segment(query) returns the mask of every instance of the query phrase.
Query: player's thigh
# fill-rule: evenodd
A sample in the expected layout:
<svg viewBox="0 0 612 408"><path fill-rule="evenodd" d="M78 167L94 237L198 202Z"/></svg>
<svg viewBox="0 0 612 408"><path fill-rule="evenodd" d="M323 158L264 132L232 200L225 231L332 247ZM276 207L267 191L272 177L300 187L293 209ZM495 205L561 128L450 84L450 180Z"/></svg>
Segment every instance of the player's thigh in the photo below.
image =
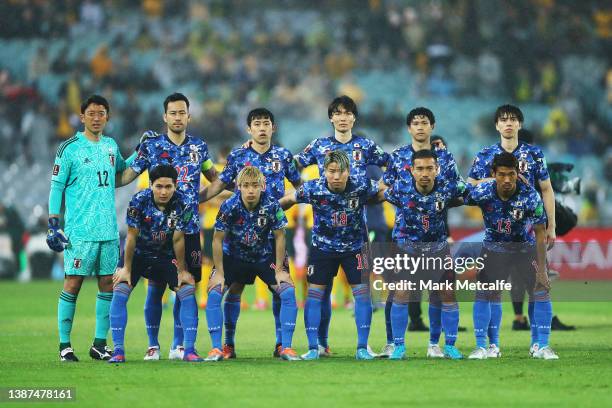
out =
<svg viewBox="0 0 612 408"><path fill-rule="evenodd" d="M185 261L187 265L189 272L193 275L196 282L199 282L201 279L201 262L202 252L199 233L192 234L185 234Z"/></svg>
<svg viewBox="0 0 612 408"><path fill-rule="evenodd" d="M115 271L119 261L120 253L120 249L119 240L110 240L108 241L101 241L99 244L99 251L98 266L97 275L100 276L112 275Z"/></svg>
<svg viewBox="0 0 612 408"><path fill-rule="evenodd" d="M268 262L254 264L254 269L257 276L270 288L271 288L277 285L276 278L276 273L274 264L271 260Z"/></svg>
<svg viewBox="0 0 612 408"><path fill-rule="evenodd" d="M537 261L537 253L534 249L533 251L528 251L522 252L516 255L516 264L512 274L512 285L515 286L515 280L521 285L523 285L531 299L533 296L533 292L536 286L536 276L539 267Z"/></svg>
<svg viewBox="0 0 612 408"><path fill-rule="evenodd" d="M333 283L333 278L337 275L340 264L340 259L335 254L327 253L316 248L312 247L310 251L307 270L307 282L310 284L327 286L331 286Z"/></svg>
<svg viewBox="0 0 612 408"><path fill-rule="evenodd" d="M350 285L365 284L369 284L369 278L367 266L368 262L366 253L358 250L357 252L347 253L340 258L340 263L344 272L348 282Z"/></svg>
<svg viewBox="0 0 612 408"><path fill-rule="evenodd" d="M512 254L500 252L490 251L484 248L480 256L483 260L483 267L479 272L478 277L478 281L486 283L493 283L502 280L507 280L510 274L511 268L513 264Z"/></svg>
<svg viewBox="0 0 612 408"><path fill-rule="evenodd" d="M143 262L144 270L143 268L142 276L159 284L164 285L168 285L169 288L173 290L178 286L178 277L176 265L173 259L164 257L160 257L151 262L149 260L149 266Z"/></svg>
<svg viewBox="0 0 612 408"><path fill-rule="evenodd" d="M223 260L223 264L225 283L228 287L234 283L238 283L244 285L252 285L255 281L257 274L253 264L239 261L228 256L224 256Z"/></svg>
<svg viewBox="0 0 612 408"><path fill-rule="evenodd" d="M66 275L91 276L95 274L98 266L100 242L92 241L77 241L72 243L64 250L64 271Z"/></svg>

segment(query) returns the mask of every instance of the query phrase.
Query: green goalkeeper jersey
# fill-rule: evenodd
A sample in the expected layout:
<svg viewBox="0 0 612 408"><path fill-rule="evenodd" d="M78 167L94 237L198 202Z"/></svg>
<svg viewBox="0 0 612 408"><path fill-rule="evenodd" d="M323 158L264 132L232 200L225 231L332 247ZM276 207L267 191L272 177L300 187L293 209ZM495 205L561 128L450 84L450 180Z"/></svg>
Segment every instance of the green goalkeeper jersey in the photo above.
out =
<svg viewBox="0 0 612 408"><path fill-rule="evenodd" d="M87 139L81 131L66 141L59 146L52 172L52 182L58 182L64 186L65 200L65 232L71 242L84 241L105 241L119 238L115 205L115 173L124 171L126 164L114 139L102 135L99 142L93 142Z"/></svg>

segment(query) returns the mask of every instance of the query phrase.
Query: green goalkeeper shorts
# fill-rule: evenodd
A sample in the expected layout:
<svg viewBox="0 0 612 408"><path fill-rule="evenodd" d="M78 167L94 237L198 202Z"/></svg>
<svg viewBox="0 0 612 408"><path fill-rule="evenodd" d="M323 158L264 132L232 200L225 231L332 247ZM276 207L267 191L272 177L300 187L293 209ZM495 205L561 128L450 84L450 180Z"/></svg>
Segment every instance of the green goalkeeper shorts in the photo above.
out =
<svg viewBox="0 0 612 408"><path fill-rule="evenodd" d="M119 258L119 240L110 240L108 241L81 241L70 244L64 251L64 270L66 275L97 276L112 275L115 271Z"/></svg>

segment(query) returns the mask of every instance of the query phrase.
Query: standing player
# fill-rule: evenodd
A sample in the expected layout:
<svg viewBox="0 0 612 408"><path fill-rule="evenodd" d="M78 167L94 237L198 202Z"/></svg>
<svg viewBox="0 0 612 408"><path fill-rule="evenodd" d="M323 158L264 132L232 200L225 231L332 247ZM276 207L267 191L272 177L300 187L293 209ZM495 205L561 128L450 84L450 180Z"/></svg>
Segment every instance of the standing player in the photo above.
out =
<svg viewBox="0 0 612 408"><path fill-rule="evenodd" d="M394 236L394 240L400 250L413 257L425 256L435 262L440 259L442 265L450 255L448 241L447 211L450 205L462 196L465 186L461 180L457 183L444 183L439 175L440 171L436 154L430 148L413 152L410 168L413 183L400 186L398 182L385 191L385 199L396 206L398 217L402 219L403 225L400 231ZM430 293L430 339L427 353L427 357L461 359L462 355L455 346L459 320L459 310L455 297L454 290L451 288ZM408 323L408 312L409 292L405 290L394 293L390 315L394 344L393 351L389 358L396 360L403 359L405 355L405 334ZM431 270L414 271L420 281L443 282L454 286L455 278L454 270L445 269L440 265ZM445 346L443 352L438 345L442 329L445 334Z"/></svg>
<svg viewBox="0 0 612 408"><path fill-rule="evenodd" d="M366 174L367 166L372 165L380 167L386 166L389 156L381 147L371 140L361 136L352 134L352 130L358 117L358 111L356 103L349 97L344 95L334 99L328 107L328 117L334 129L334 135L315 139L300 153L295 156L298 169L315 164L319 167L319 175L325 174L324 165L327 154L332 151L339 150L343 151L349 157L351 178L363 179L363 183L369 180ZM321 309L321 323L318 331L319 335L320 355L325 357L332 355L328 343L328 334L332 311L331 298L332 285L327 285L323 298ZM365 215L362 224L363 224L366 244L367 242L367 233Z"/></svg>
<svg viewBox="0 0 612 408"><path fill-rule="evenodd" d="M178 172L177 189L184 194L190 205L191 217L185 231L185 256L189 272L194 276L196 283L201 280L201 259L200 226L198 207L198 196L201 172L210 181L215 181L217 174L209 155L207 144L203 140L188 134L186 130L191 117L189 113L189 100L183 94L175 93L168 96L163 102L164 112L163 119L167 126L167 134L154 135L142 139L137 158L125 171L118 182L119 186L127 184L144 171L159 165L173 165ZM161 319L161 300L166 287L154 281L149 281L145 311L145 319L149 341L149 348L145 356L146 360L159 360L158 330ZM174 338L168 359L183 359L183 331L180 318L180 301L175 300L174 311Z"/></svg>
<svg viewBox="0 0 612 408"><path fill-rule="evenodd" d="M124 267L119 269L113 278L114 287L110 313L111 330L115 349L110 363L125 363L125 352L124 341L127 322L127 303L131 292L141 276L160 284L167 285L176 292L176 296L180 301L180 319L184 332L184 342L185 348L183 360L191 362L199 362L203 361L195 352L195 342L197 335L197 303L195 297L195 279L187 270L185 260L185 247L184 232L192 216L191 206L182 193L176 191L178 174L172 165L161 165L153 168L149 173L150 188L139 192L133 196L128 208L126 221L128 230L125 247Z"/></svg>
<svg viewBox="0 0 612 408"><path fill-rule="evenodd" d="M281 199L285 194L285 177L296 189L300 186L302 181L294 162L293 156L289 150L271 143L271 139L276 128L272 112L264 108L256 108L247 114L247 131L251 138L244 146L235 149L228 155L226 165L219 178L203 189L200 194L201 201L206 201L220 193L227 186L235 181L240 171L246 166L252 166L258 168L264 175L266 193L275 200ZM240 313L241 296L244 286L239 282L235 282L232 289L225 299L224 306L226 330L233 330L231 320ZM280 314L281 308L281 300L277 292L273 292L273 312L275 321L276 337L276 342L273 355L279 358L282 345L282 327ZM225 358L230 358L233 353L233 344L226 344L224 348ZM288 258L284 263L288 269ZM233 336L226 336L226 338L233 338ZM273 240L272 234L269 239ZM272 249L276 247L272 244Z"/></svg>
<svg viewBox="0 0 612 408"><path fill-rule="evenodd" d="M109 118L110 108L106 98L93 94L81 106L81 121L85 128L59 146L53 167L49 203L49 216L47 242L50 248L58 253L65 250L64 259L65 280L58 306L58 320L60 343L60 361L78 361L71 346L70 337L77 298L85 276L93 275L97 277L99 290L96 302L96 320L95 337L90 352L92 359L109 360L111 352L106 343L109 326L109 310L112 297L112 277L119 258L119 235L117 225L115 203L115 174L124 170L126 165L114 140L102 134ZM64 193L65 197L65 233L60 226L60 210Z"/></svg>
<svg viewBox="0 0 612 408"><path fill-rule="evenodd" d="M355 302L354 312L358 336L356 358L360 360L370 360L374 358L367 349L372 313L372 308L369 288L368 259L363 250L365 245L364 204L379 193L376 182L363 178L349 178L350 162L346 152L336 149L326 155L324 165L324 177L306 182L296 193L286 195L281 201L282 208L286 209L297 203L311 204L314 212L314 224L308 264L308 295L304 312L304 317L309 346L309 351L301 357L306 360L319 359L319 331L321 319L321 308L326 290L333 282L340 266L342 266L352 290Z"/></svg>
<svg viewBox="0 0 612 408"><path fill-rule="evenodd" d="M478 281L488 285L503 280L507 280L512 268L516 268L514 276L524 279L533 309L533 318L532 323L537 328L532 335L530 353L534 358L559 359L549 345L552 308L549 292L549 283L545 268L546 250L546 217L541 199L534 188L522 182L517 182L520 170L520 162L512 153L503 152L494 156L491 166L493 179L469 188L465 203L479 206L483 213L485 228L482 257L484 261L484 269L479 272ZM483 290L477 291L473 310L474 326L477 348L470 354L469 359L482 359L501 356L499 345L499 331L501 320L501 291L494 289L487 291ZM499 313L494 313L492 304L499 304ZM490 339L489 350L485 349L487 333ZM531 226L535 232L534 240Z"/></svg>
<svg viewBox="0 0 612 408"><path fill-rule="evenodd" d="M469 174L468 182L475 185L492 179L492 163L495 155L505 152L511 153L517 158L519 165L519 178L528 183L531 187L535 188L536 184L540 187L543 202L547 217L546 240L549 248L553 245L556 237L555 228L555 212L554 195L545 159L543 153L539 147L520 141L518 135L524 120L523 112L517 107L512 105L504 105L497 108L494 119L495 126L500 135L500 142L483 149L476 156ZM492 325L501 324L500 316L502 312L501 303L493 302L491 305ZM532 343L536 343L537 329L533 323L534 303L530 302L528 308L529 318L531 322ZM489 357L495 357L496 351L492 349ZM492 331L499 329L492 326Z"/></svg>
<svg viewBox="0 0 612 408"><path fill-rule="evenodd" d="M450 183L450 188L462 182L454 157L444 146L432 148L431 136L435 126L435 116L430 109L423 107L417 107L408 113L406 119L407 130L411 138L411 143L397 148L391 154L387 168L381 181L388 187L395 186L395 191L400 191L413 185L413 177L411 173L414 152L426 149L432 150L436 153L441 182ZM394 339L391 326L391 310L393 302L393 292L389 292L385 308L385 315L387 338L387 344L380 353L381 357L388 357L393 353L394 345ZM409 302L410 328L419 331L427 330L421 319L420 301ZM404 220L402 211L398 208L396 212L396 219L392 234L393 242L400 242L406 238L406 231L409 227ZM430 303L429 308L429 319L434 325L434 332L440 329L439 323L441 319L441 309ZM441 350L429 350L438 351L435 357L443 357Z"/></svg>
<svg viewBox="0 0 612 408"><path fill-rule="evenodd" d="M215 269L209 280L209 291L206 314L213 347L205 361L219 361L225 358L235 358L234 337L240 310L239 303L237 308L230 309L226 308L225 324L226 328L226 346L221 351L221 342L223 322L223 314L221 307L224 286L228 287L228 295L239 298L246 284L253 284L256 276L263 280L280 298L281 344L280 357L285 360L300 360L291 346L297 312L294 285L284 264L285 256L285 230L287 219L277 200L270 194L264 191L266 178L257 167L247 166L240 171L236 179L238 192L222 204L217 217L213 242L213 254ZM271 232L274 240L268 238Z"/></svg>

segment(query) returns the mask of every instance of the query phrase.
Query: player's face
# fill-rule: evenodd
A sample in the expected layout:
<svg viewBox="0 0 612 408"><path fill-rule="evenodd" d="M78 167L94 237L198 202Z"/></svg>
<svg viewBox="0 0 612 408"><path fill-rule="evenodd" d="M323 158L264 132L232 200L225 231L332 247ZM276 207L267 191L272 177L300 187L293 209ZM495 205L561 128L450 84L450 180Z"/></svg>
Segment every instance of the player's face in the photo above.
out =
<svg viewBox="0 0 612 408"><path fill-rule="evenodd" d="M185 101L175 101L173 102L169 102L167 106L167 110L164 116L164 121L167 125L169 130L175 133L181 133L185 131L191 117L188 110L187 105Z"/></svg>
<svg viewBox="0 0 612 408"><path fill-rule="evenodd" d="M425 188L431 188L434 184L435 178L438 174L438 170L439 168L437 162L432 158L426 158L422 159L417 159L415 160L411 169L412 174L416 182L420 187Z"/></svg>
<svg viewBox="0 0 612 408"><path fill-rule="evenodd" d="M108 113L105 107L101 105L94 104L92 103L86 108L84 113L80 115L81 122L84 124L86 131L92 134L97 135L101 134L108 120Z"/></svg>
<svg viewBox="0 0 612 408"><path fill-rule="evenodd" d="M256 118L251 121L250 127L247 127L247 131L251 137L254 142L259 145L266 145L270 144L271 138L275 128L272 122L269 118Z"/></svg>
<svg viewBox="0 0 612 408"><path fill-rule="evenodd" d="M502 192L506 195L512 194L515 190L518 177L518 173L516 169L511 167L498 167L496 171L492 172L496 181L498 190Z"/></svg>
<svg viewBox="0 0 612 408"><path fill-rule="evenodd" d="M329 186L332 191L339 192L343 191L346 187L347 182L349 175L348 169L341 170L340 166L336 163L330 163L325 170L325 175Z"/></svg>
<svg viewBox="0 0 612 408"><path fill-rule="evenodd" d="M496 125L496 129L500 134L502 138L507 139L512 139L518 137L518 132L521 128L521 124L516 116L507 114L504 114L497 120Z"/></svg>
<svg viewBox="0 0 612 408"><path fill-rule="evenodd" d="M263 184L257 180L243 180L238 187L241 193L242 200L247 204L254 205L258 203L260 199L261 194L263 190Z"/></svg>
<svg viewBox="0 0 612 408"><path fill-rule="evenodd" d="M156 204L167 204L174 194L176 189L176 185L172 178L166 177L160 177L151 184L151 188L154 196L154 200Z"/></svg>
<svg viewBox="0 0 612 408"><path fill-rule="evenodd" d="M342 133L346 133L350 131L353 127L356 119L354 114L352 112L348 112L341 104L337 110L333 112L330 120L335 130Z"/></svg>
<svg viewBox="0 0 612 408"><path fill-rule="evenodd" d="M408 127L408 131L412 137L414 141L421 142L426 142L429 140L435 126L431 124L428 117L422 115L418 115L413 118Z"/></svg>

